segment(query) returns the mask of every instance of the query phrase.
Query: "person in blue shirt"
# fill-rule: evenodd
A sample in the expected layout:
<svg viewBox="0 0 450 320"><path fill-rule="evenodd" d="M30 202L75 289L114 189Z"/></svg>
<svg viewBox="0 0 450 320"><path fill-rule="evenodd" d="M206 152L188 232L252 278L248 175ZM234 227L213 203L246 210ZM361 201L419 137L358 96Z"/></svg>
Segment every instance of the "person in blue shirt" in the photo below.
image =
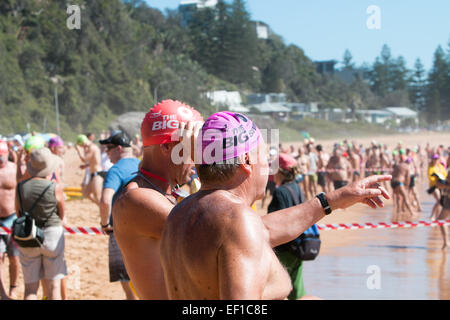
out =
<svg viewBox="0 0 450 320"><path fill-rule="evenodd" d="M117 197L124 186L135 177L138 171L139 160L133 156L133 150L128 139L123 132L117 131L112 133L109 138L99 141L101 144L106 146L106 152L111 161L114 165L108 170L104 181L100 206L100 213L102 233L109 235L109 260L110 282L120 282L128 300L132 300L136 299L135 295L130 287L130 280L124 264L122 255L113 233L113 221L111 211Z"/></svg>

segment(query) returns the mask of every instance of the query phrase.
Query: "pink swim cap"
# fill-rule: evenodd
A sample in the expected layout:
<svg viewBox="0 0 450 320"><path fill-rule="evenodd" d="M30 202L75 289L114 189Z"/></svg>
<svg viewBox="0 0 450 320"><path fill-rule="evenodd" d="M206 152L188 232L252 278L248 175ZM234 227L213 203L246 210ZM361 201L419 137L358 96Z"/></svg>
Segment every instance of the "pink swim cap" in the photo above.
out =
<svg viewBox="0 0 450 320"><path fill-rule="evenodd" d="M51 138L48 143L48 147L57 147L64 146L64 143L62 139L58 136Z"/></svg>
<svg viewBox="0 0 450 320"><path fill-rule="evenodd" d="M206 120L201 130L202 148L202 164L206 164L221 163L228 159L232 159L249 152L257 147L263 139L259 130L255 124L248 118L242 114L230 112L220 112L212 115Z"/></svg>

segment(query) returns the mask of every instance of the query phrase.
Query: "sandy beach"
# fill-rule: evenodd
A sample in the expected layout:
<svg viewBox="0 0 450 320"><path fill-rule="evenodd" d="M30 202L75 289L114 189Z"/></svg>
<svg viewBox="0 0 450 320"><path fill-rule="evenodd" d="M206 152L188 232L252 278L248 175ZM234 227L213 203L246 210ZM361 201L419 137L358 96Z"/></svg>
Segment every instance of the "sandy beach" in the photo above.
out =
<svg viewBox="0 0 450 320"><path fill-rule="evenodd" d="M383 229L378 230L321 231L322 245L320 255L315 261L305 263L304 271L305 285L308 293L327 299L450 299L450 273L448 260L449 250L445 253L441 249L442 243L439 227L398 230ZM124 298L120 283L109 283L107 236L67 235L66 240L66 258L69 271L67 295L68 299L81 300L91 300L102 299L107 300ZM390 221L392 213L392 201L386 201L384 209L376 210L359 205L347 210L335 212L318 223L371 222ZM360 139L356 137L349 137L349 141L356 141L367 146L373 139L392 148L401 140L407 148L419 144L423 146L428 142L433 146L443 144L447 147L450 140L450 133L430 133L395 135ZM99 208L87 199L67 201L66 206L66 215L69 224L73 226L99 226ZM72 187L80 186L84 173L79 167L81 162L72 148L65 154L65 184ZM419 219L429 219L434 199L424 192L427 183L426 178L420 180L420 198L424 208ZM381 273L381 289L369 289L367 285L368 274L367 268L373 265L379 266ZM316 141L322 144L328 152L335 141ZM19 298L23 297L23 282L20 274L19 287ZM267 207L261 208L259 200L257 204L259 214L265 214ZM6 267L4 270L6 285L10 284ZM287 142L284 146L292 144Z"/></svg>

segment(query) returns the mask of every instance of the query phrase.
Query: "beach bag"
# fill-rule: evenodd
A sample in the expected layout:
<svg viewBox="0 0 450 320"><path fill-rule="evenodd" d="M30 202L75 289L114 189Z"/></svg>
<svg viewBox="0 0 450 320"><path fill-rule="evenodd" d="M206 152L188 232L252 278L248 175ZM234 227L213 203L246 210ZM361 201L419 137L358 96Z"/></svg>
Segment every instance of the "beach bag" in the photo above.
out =
<svg viewBox="0 0 450 320"><path fill-rule="evenodd" d="M20 188L21 183L18 186L18 192L20 208L19 213L20 217L15 220L13 226L12 234L14 239L18 246L26 248L31 248L40 247L43 243L45 238L43 229L37 226L36 221L31 214L38 203L50 187L52 185L52 181L49 184L40 195L33 204L30 210L24 212L22 202Z"/></svg>
<svg viewBox="0 0 450 320"><path fill-rule="evenodd" d="M282 246L287 249L299 259L305 261L309 261L313 260L318 256L320 249L321 243L319 231L315 223L298 237L287 244ZM302 195L298 196L292 188L285 184L286 189L290 192L296 206L301 203Z"/></svg>

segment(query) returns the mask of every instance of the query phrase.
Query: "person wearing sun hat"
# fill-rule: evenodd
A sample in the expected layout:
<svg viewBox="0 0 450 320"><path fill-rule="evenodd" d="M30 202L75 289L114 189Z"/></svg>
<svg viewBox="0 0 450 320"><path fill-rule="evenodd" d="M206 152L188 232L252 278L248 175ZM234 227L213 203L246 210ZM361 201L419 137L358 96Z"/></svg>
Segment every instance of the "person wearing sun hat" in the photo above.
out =
<svg viewBox="0 0 450 320"><path fill-rule="evenodd" d="M19 150L17 160L17 171L16 178L18 182L22 181L30 177L27 171L27 164L29 160L30 153L34 150L44 148L46 144L45 140L39 135L34 135L29 137L25 140L24 147Z"/></svg>
<svg viewBox="0 0 450 320"><path fill-rule="evenodd" d="M16 212L28 212L35 220L37 227L42 228L46 237L40 248L29 248L19 247L20 257L25 285L24 297L28 300L36 300L40 280L44 279L48 299L53 300L61 299L60 280L67 275L67 270L64 255L64 230L62 224L64 217L65 210L63 189L62 185L49 181L53 172L58 168L59 161L58 157L52 154L48 148L40 148L31 151L29 160L27 164L27 170L31 178L18 184L16 192ZM32 209L34 202L36 205Z"/></svg>

